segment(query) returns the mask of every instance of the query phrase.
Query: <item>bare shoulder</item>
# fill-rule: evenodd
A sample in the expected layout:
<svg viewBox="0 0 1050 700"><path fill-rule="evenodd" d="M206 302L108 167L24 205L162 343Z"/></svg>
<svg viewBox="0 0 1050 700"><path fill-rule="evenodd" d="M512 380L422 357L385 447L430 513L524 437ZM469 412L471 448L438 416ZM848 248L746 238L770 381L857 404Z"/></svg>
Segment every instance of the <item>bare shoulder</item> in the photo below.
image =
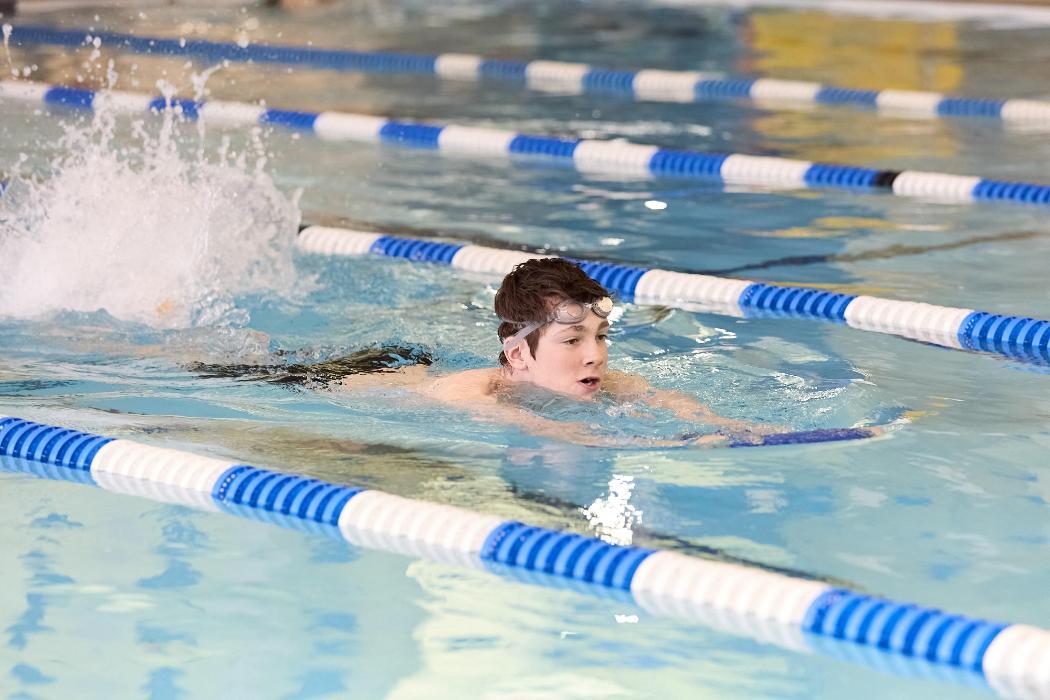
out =
<svg viewBox="0 0 1050 700"><path fill-rule="evenodd" d="M606 380L607 390L615 396L624 397L640 396L646 394L651 388L648 382L640 375L613 370L609 370L606 375Z"/></svg>
<svg viewBox="0 0 1050 700"><path fill-rule="evenodd" d="M430 374L427 366L415 365L388 371L353 375L343 378L339 384L339 388L346 391L357 391L378 388L390 388L394 387L408 389L438 401L449 403L477 402L492 399L499 377L499 370L495 368L468 370L436 376Z"/></svg>
<svg viewBox="0 0 1050 700"><path fill-rule="evenodd" d="M414 388L424 383L427 378L427 367L423 365L413 365L385 371L356 374L349 375L341 379L338 385L341 390L352 391L363 390L378 387L397 387Z"/></svg>
<svg viewBox="0 0 1050 700"><path fill-rule="evenodd" d="M420 387L421 393L440 401L456 403L481 400L492 397L498 382L500 370L496 368L484 368L455 372L430 379Z"/></svg>

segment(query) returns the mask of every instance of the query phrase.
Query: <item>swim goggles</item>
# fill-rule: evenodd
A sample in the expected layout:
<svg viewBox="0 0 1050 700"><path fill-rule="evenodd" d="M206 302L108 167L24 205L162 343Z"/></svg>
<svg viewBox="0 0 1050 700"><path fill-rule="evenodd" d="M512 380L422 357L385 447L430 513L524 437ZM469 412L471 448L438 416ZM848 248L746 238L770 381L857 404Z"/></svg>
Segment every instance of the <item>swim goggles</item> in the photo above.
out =
<svg viewBox="0 0 1050 700"><path fill-rule="evenodd" d="M572 324L581 322L586 318L587 310L591 311L600 318L607 318L613 310L614 305L611 297L605 296L593 302L586 303L568 299L563 301L556 306L548 317L542 321L530 322L506 321L512 323L526 323L517 333L503 340L504 351L508 352L520 343L532 332L551 323Z"/></svg>

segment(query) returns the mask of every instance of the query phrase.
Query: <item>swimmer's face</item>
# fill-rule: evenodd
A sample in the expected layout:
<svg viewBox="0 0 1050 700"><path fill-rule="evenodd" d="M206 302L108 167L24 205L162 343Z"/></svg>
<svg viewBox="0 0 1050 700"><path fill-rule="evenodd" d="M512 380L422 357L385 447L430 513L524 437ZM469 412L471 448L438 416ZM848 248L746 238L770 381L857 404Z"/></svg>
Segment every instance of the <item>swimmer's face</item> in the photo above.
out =
<svg viewBox="0 0 1050 700"><path fill-rule="evenodd" d="M530 353L527 343L521 343L511 359L515 370L523 369L522 378L544 388L584 400L592 400L601 388L605 378L608 355L607 336L609 325L607 320L589 312L583 321L573 324L552 323L542 329L535 357Z"/></svg>

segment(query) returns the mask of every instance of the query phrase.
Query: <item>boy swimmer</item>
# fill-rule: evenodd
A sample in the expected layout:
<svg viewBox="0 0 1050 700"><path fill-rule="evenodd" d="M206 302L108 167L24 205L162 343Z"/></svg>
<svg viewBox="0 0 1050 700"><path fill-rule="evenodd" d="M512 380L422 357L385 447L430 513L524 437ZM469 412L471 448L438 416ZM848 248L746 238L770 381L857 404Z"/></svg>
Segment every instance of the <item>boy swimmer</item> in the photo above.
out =
<svg viewBox="0 0 1050 700"><path fill-rule="evenodd" d="M204 376L256 379L283 384L321 385L351 391L380 387L400 387L469 413L480 420L510 423L534 434L586 445L615 447L638 446L652 447L698 445L809 442L817 432L820 441L873 437L883 431L878 427L787 433L780 427L724 418L687 394L651 387L643 377L608 369L607 333L614 305L607 290L574 263L558 258L543 258L524 261L505 277L493 303L500 322L497 332L502 344L498 367L462 371L435 377L429 374L430 358L424 353L397 347L362 350L346 357L310 365L209 365L197 363L190 368ZM717 429L718 433L684 435L677 439L613 438L597 435L591 426L544 418L520 406L514 396L516 387L530 385L588 403L603 394L619 402L669 410L681 420Z"/></svg>
<svg viewBox="0 0 1050 700"><path fill-rule="evenodd" d="M535 434L589 444L611 445L609 440L594 436L586 426L547 419L500 399L517 385L528 384L582 401L591 401L603 392L622 402L640 401L652 407L668 409L684 420L719 427L735 433L734 440L778 430L722 417L691 397L678 392L653 388L640 376L608 369L608 318L614 306L607 290L585 274L578 265L558 257L524 261L505 277L493 303L500 323L497 331L502 344L498 367L463 371L438 377L428 377L424 366L401 368L397 376L356 374L341 379L342 388L352 390L370 386L404 385L432 399L467 410L480 419L514 423ZM716 443L728 439L718 434L676 440L643 440L631 441L649 446Z"/></svg>

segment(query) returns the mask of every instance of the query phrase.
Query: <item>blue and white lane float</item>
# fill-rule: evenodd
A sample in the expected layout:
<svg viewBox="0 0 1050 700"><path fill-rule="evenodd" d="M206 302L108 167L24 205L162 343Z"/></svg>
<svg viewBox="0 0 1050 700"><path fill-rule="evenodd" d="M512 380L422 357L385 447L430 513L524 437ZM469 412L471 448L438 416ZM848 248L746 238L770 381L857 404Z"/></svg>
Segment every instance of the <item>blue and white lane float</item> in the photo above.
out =
<svg viewBox="0 0 1050 700"><path fill-rule="evenodd" d="M0 464L8 471L27 471L38 476L100 486L104 490L239 515L283 526L335 536L356 545L500 572L518 572L521 579L576 588L605 589L615 597L626 597L651 613L681 617L799 651L820 651L893 671L893 659L919 662L929 668L921 674L944 679L977 678L1005 696L1040 697L1050 692L1050 632L1032 626L993 622L884 599L763 570L641 547L612 545L590 537L523 524L456 508L256 467L0 415Z"/></svg>
<svg viewBox="0 0 1050 700"><path fill-rule="evenodd" d="M519 157L539 157L574 167L580 171L639 178L674 177L771 189L828 189L889 192L895 195L954 203L997 201L1024 204L1050 205L1050 185L990 180L978 177L915 171L877 170L855 166L821 163L776 157L667 150L655 146L616 141L556 138L481 127L400 122L376 116L330 111L317 113L266 108L248 103L173 99L121 91L96 91L24 81L0 81L0 98L39 103L46 106L90 110L100 102L117 111L135 113L171 109L190 120L200 119L219 125L269 125L311 132L324 140L374 143L409 148L435 150L469 157L508 160Z"/></svg>
<svg viewBox="0 0 1050 700"><path fill-rule="evenodd" d="M854 328L890 334L952 348L995 353L1022 360L1050 364L1050 321L914 302L843 294L808 288L765 284L748 280L669 271L611 263L575 260L588 275L621 297L642 304L669 305L691 311L710 312L739 317L782 317L807 318L846 324ZM500 277L511 271L515 265L532 258L557 256L458 243L397 237L342 228L304 225L298 237L296 247L306 252L328 255L358 256L372 254L447 265L461 270Z"/></svg>
<svg viewBox="0 0 1050 700"><path fill-rule="evenodd" d="M325 49L308 47L233 43L194 39L152 37L79 29L66 30L24 25L12 27L10 42L15 47L38 44L68 47L93 46L97 38L105 47L151 55L189 57L214 62L229 61L289 65L349 72L420 75L468 82L498 81L529 89L567 94L609 94L641 101L690 103L718 99L750 100L764 107L817 104L871 109L880 114L917 118L980 117L1021 124L1050 125L1050 101L1023 99L986 99L951 96L936 92L886 89L874 90L826 85L815 82L734 76L712 72L649 69L631 70L604 68L581 63L540 60L526 62L494 59L459 52L429 55Z"/></svg>

